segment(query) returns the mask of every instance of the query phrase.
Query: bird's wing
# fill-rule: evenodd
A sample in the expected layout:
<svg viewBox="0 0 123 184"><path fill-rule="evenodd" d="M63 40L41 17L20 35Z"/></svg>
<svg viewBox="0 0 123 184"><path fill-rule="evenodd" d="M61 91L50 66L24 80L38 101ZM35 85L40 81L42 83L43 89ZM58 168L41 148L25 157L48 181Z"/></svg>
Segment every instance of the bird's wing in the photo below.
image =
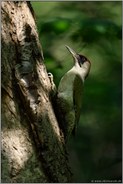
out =
<svg viewBox="0 0 123 184"><path fill-rule="evenodd" d="M62 78L60 81L58 88L58 92L65 92L65 93L69 91L71 91L72 93L73 87L73 82L75 77L75 73L74 75L72 71L68 71Z"/></svg>
<svg viewBox="0 0 123 184"><path fill-rule="evenodd" d="M83 90L83 83L82 79L78 76L76 76L74 80L74 84L73 87L74 85L73 94L74 105L75 113L75 126L73 132L73 134L75 134L78 122L80 117L81 111L82 102Z"/></svg>

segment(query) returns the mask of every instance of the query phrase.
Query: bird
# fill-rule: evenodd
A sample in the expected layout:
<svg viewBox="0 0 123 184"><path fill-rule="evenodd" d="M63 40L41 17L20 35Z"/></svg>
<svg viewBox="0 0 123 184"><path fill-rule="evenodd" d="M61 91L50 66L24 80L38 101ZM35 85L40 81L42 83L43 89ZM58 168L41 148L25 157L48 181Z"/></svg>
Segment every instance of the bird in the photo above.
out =
<svg viewBox="0 0 123 184"><path fill-rule="evenodd" d="M73 49L66 45L66 47L68 50L72 55L74 63L73 67L66 73L65 74L61 79L58 86L56 101L57 101L57 106L60 117L59 122L60 120L60 126L63 132L64 136L65 142L67 142L71 134L75 135L81 112L82 103L84 86L84 82L87 77L89 74L91 66L91 63L89 59L88 59L83 55L76 53Z"/></svg>

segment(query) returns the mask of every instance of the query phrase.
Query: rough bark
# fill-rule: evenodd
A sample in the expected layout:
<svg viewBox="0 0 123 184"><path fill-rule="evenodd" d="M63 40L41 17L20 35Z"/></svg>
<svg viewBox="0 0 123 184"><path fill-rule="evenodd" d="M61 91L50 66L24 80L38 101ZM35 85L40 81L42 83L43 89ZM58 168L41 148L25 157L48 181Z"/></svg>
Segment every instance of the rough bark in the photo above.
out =
<svg viewBox="0 0 123 184"><path fill-rule="evenodd" d="M2 182L18 182L22 183L27 182L34 182L38 183L45 182L71 182L71 173L68 162L67 154L63 137L60 132L61 132L56 119L52 105L50 95L52 91L52 87L43 61L44 61L34 19L34 15L29 2L7 2L2 2L1 10L2 30L1 41L2 45L1 80L1 84L2 98L1 102L2 110L2 160Z"/></svg>

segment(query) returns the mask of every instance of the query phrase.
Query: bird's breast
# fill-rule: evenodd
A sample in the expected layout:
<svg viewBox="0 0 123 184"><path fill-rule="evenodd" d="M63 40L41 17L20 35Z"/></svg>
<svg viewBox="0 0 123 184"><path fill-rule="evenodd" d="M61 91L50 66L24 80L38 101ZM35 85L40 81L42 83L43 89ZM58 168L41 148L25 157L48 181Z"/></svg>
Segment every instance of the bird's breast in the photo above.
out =
<svg viewBox="0 0 123 184"><path fill-rule="evenodd" d="M58 98L58 102L62 110L63 109L64 110L65 108L65 111L70 111L71 109L72 107L73 109L73 92L71 91L66 91L62 92L59 92L57 98Z"/></svg>

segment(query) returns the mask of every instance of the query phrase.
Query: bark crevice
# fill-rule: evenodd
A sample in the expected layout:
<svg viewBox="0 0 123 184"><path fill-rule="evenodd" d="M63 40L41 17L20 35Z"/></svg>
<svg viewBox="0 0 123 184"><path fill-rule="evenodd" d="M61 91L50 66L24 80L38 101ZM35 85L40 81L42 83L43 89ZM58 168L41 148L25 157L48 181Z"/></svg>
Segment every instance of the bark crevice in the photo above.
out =
<svg viewBox="0 0 123 184"><path fill-rule="evenodd" d="M6 157L3 164L2 163L3 173L2 177L3 182L66 182L70 182L72 176L68 161L68 156L64 142L63 136L61 135L59 126L56 118L54 112L50 96L52 88L43 60L44 60L43 55L38 36L33 13L31 8L29 2L2 2L2 66L1 64L2 72L2 144L2 154ZM32 164L31 165L34 170L34 173L38 173L31 177L31 170L30 166L27 166L27 162ZM5 174L6 166L8 169L6 175ZM37 163L38 167L34 168ZM25 172L29 173L27 176Z"/></svg>

